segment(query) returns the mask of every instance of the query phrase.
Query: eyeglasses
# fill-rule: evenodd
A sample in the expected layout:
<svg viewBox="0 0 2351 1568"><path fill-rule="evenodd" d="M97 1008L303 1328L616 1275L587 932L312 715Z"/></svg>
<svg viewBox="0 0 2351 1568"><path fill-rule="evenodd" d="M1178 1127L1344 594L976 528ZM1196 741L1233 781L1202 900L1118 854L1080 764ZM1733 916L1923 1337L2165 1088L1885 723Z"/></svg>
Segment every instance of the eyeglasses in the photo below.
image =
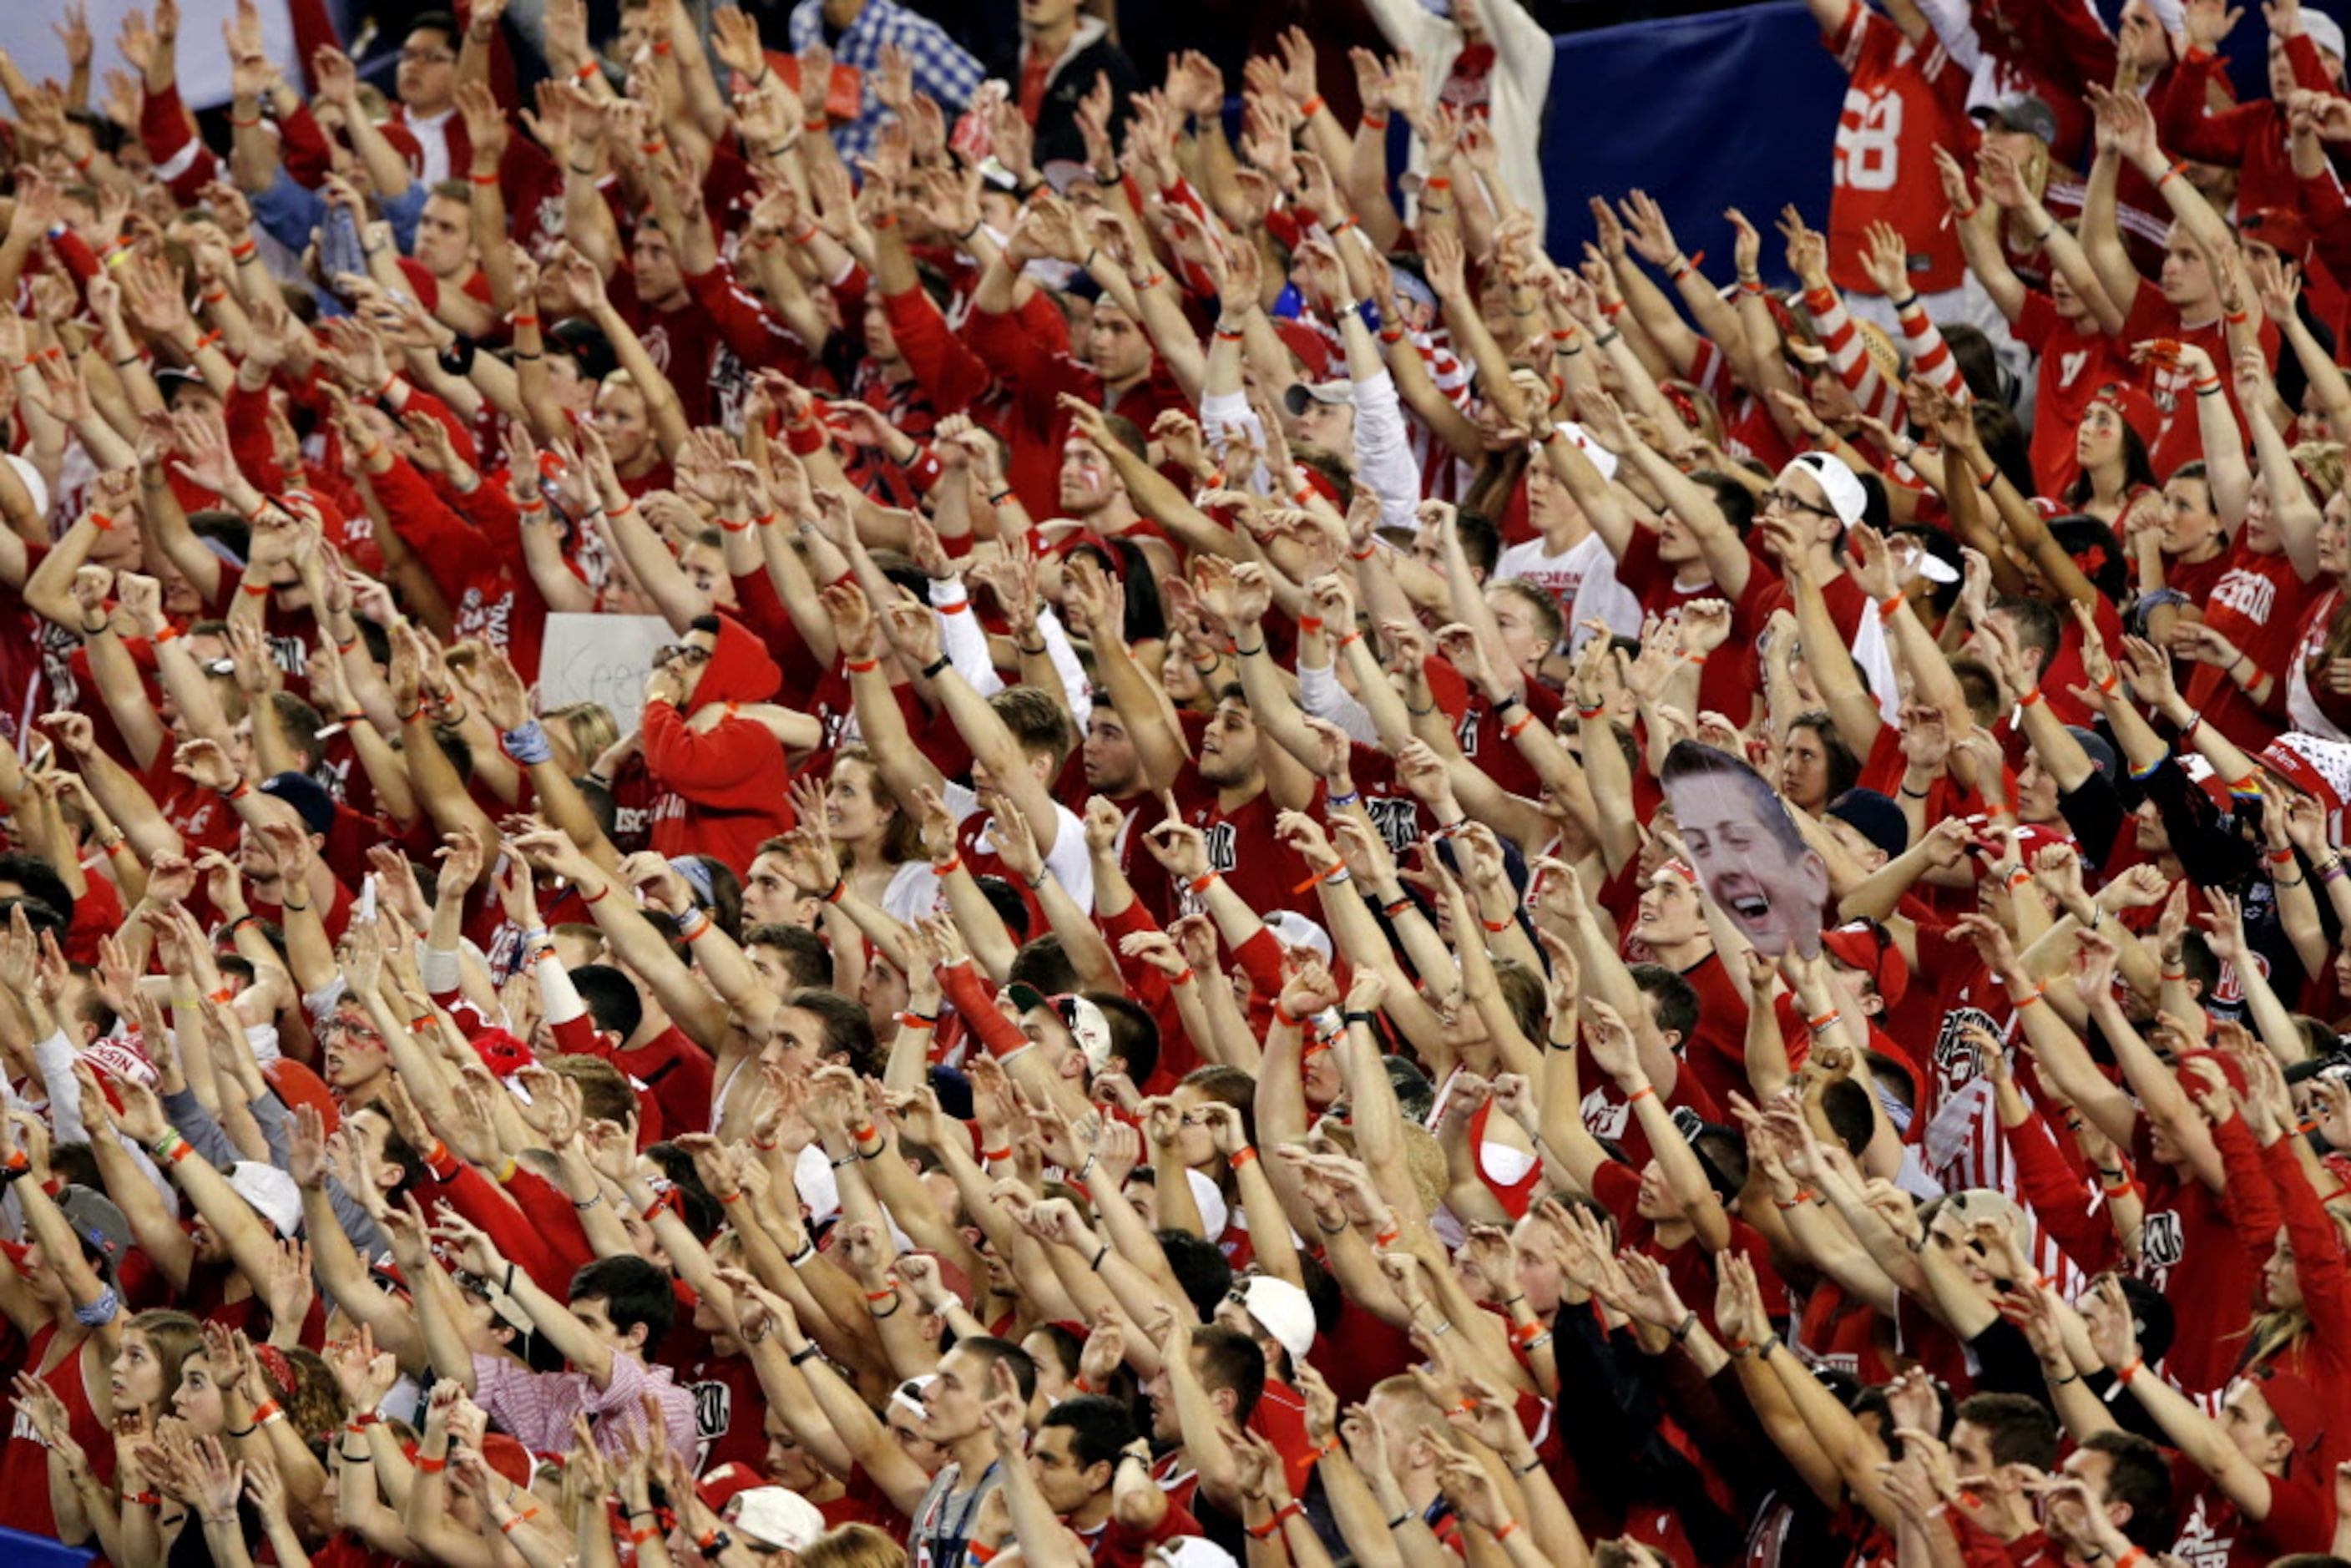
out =
<svg viewBox="0 0 2351 1568"><path fill-rule="evenodd" d="M653 656L653 662L658 666L681 662L689 665L705 664L710 662L712 655L711 651L694 644L673 644L660 648Z"/></svg>
<svg viewBox="0 0 2351 1568"><path fill-rule="evenodd" d="M402 64L433 65L439 64L455 64L458 56L444 50L413 48L402 50L397 57Z"/></svg>
<svg viewBox="0 0 2351 1568"><path fill-rule="evenodd" d="M1759 511L1766 512L1775 509L1799 511L1817 517L1827 517L1836 515L1826 507L1812 503L1783 490L1771 490L1759 497Z"/></svg>

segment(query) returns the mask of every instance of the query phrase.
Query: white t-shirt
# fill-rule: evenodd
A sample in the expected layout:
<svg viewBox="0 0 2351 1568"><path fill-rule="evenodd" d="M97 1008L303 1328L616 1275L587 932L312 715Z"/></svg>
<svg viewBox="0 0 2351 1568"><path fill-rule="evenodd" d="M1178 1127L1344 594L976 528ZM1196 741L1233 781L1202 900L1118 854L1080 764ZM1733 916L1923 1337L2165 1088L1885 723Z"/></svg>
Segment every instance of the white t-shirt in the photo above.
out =
<svg viewBox="0 0 2351 1568"><path fill-rule="evenodd" d="M1053 847L1043 856L1046 868L1082 911L1092 913L1092 862L1086 846L1082 821L1057 800L1053 804L1057 825ZM959 824L979 811L978 798L974 790L949 780L943 793L946 804ZM977 842L980 848L993 853L992 820L981 831Z"/></svg>

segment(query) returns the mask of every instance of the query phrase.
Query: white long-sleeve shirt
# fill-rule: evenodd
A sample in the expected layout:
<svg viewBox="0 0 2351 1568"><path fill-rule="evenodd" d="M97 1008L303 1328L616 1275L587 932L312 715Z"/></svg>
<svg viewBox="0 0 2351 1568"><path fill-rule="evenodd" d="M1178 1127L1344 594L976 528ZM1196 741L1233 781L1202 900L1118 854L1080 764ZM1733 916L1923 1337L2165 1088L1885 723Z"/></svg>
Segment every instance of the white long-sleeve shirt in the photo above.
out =
<svg viewBox="0 0 2351 1568"><path fill-rule="evenodd" d="M1479 10L1498 55L1491 77L1490 116L1501 178L1510 196L1531 214L1541 233L1545 223L1546 204L1541 157L1541 133L1554 57L1553 39L1516 0L1482 0ZM1415 53L1433 104L1463 47L1463 34L1450 19L1431 14L1418 0L1366 0L1374 20L1393 47ZM1424 167L1424 150L1415 140L1411 165L1416 172Z"/></svg>

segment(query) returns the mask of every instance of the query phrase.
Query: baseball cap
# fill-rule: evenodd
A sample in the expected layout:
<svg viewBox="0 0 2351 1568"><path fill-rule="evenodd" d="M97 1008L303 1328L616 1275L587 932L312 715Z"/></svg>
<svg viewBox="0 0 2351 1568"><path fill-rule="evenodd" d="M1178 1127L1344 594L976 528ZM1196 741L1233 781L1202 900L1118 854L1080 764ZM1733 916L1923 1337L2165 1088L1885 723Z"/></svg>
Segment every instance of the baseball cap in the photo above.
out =
<svg viewBox="0 0 2351 1568"><path fill-rule="evenodd" d="M2310 224L2298 211L2267 206L2241 214L2239 225L2241 236L2247 241L2257 241L2275 250L2283 260L2307 262L2314 238Z"/></svg>
<svg viewBox="0 0 2351 1568"><path fill-rule="evenodd" d="M332 831L336 816L333 800L322 784L307 775L289 770L274 775L260 785L261 791L285 802L294 810L308 833L325 834Z"/></svg>
<svg viewBox="0 0 2351 1568"><path fill-rule="evenodd" d="M302 1228L302 1207L299 1190L291 1176L274 1166L255 1160L235 1161L226 1175L230 1186L272 1225L279 1238L291 1238Z"/></svg>
<svg viewBox="0 0 2351 1568"><path fill-rule="evenodd" d="M1855 787L1843 793L1826 808L1826 814L1846 824L1891 858L1901 854L1908 848L1910 829L1898 803L1878 791Z"/></svg>
<svg viewBox="0 0 2351 1568"><path fill-rule="evenodd" d="M67 1185L57 1194L56 1202L78 1238L99 1253L100 1267L111 1284L121 1260L133 1242L127 1218L112 1201L93 1189L78 1185Z"/></svg>
<svg viewBox="0 0 2351 1568"><path fill-rule="evenodd" d="M2256 760L2294 786L2314 797L2330 814L2340 810L2351 797L2351 746L2301 731L2291 731L2276 738L2256 755Z"/></svg>
<svg viewBox="0 0 2351 1568"><path fill-rule="evenodd" d="M1614 453L1593 439L1582 425L1574 422L1564 421L1558 423L1555 428L1565 435L1584 455L1604 480L1613 480L1618 469L1619 459Z"/></svg>
<svg viewBox="0 0 2351 1568"><path fill-rule="evenodd" d="M1284 402L1287 411L1294 417L1304 414L1310 402L1329 405L1353 405L1354 400L1353 382L1345 380L1328 380L1320 382L1292 383L1285 392Z"/></svg>
<svg viewBox="0 0 2351 1568"><path fill-rule="evenodd" d="M2341 23L2332 16L2314 9L2302 14L2303 33L2321 50L2334 55L2339 61L2346 56L2346 36Z"/></svg>
<svg viewBox="0 0 2351 1568"><path fill-rule="evenodd" d="M1867 976L1880 998L1888 1009L1896 1006L1907 993L1910 977L1908 967L1897 947L1872 922L1855 921L1823 933L1822 945L1835 960Z"/></svg>
<svg viewBox="0 0 2351 1568"><path fill-rule="evenodd" d="M496 1077L504 1079L533 1062L535 1057L527 1043L504 1027L493 1027L470 1036L469 1043L486 1066Z"/></svg>
<svg viewBox="0 0 2351 1568"><path fill-rule="evenodd" d="M2059 133L2055 113L2044 99L2034 94L2021 94L1977 107L1970 111L1972 117L1981 123L1997 125L2004 130L2033 135L2046 143L2053 144Z"/></svg>
<svg viewBox="0 0 2351 1568"><path fill-rule="evenodd" d="M757 1487L739 1493L733 1499L730 1522L737 1530L772 1549L798 1552L810 1545L826 1529L824 1519L814 1504L795 1491L781 1486Z"/></svg>
<svg viewBox="0 0 2351 1568"><path fill-rule="evenodd" d="M1305 947L1316 952L1326 964L1332 960L1333 952L1331 936L1323 926L1296 911L1280 910L1265 915L1262 919L1265 925L1285 947Z"/></svg>
<svg viewBox="0 0 2351 1568"><path fill-rule="evenodd" d="M703 1504L713 1511L723 1513L727 1504L737 1496L771 1484L756 1468L741 1462L731 1462L716 1467L703 1476L696 1485L696 1491Z"/></svg>
<svg viewBox="0 0 2351 1568"><path fill-rule="evenodd" d="M1281 1280L1259 1275L1242 1281L1236 1288L1249 1316L1290 1354L1293 1366L1303 1364L1311 1351L1315 1334L1315 1320L1311 1301L1303 1289Z"/></svg>
<svg viewBox="0 0 2351 1568"><path fill-rule="evenodd" d="M1862 519L1866 507L1867 495L1852 468L1841 459L1829 454L1809 453L1797 456L1782 470L1781 478L1799 469L1812 475L1820 486L1830 507L1842 524L1849 526Z"/></svg>
<svg viewBox="0 0 2351 1568"><path fill-rule="evenodd" d="M2273 1364L2247 1374L2271 1408L2273 1416L2292 1440L2295 1457L2314 1452L2324 1437L2326 1426L2325 1406L2316 1388L2304 1376Z"/></svg>
<svg viewBox="0 0 2351 1568"><path fill-rule="evenodd" d="M1111 1053L1112 1036L1107 1019L1099 1006L1083 996L1066 994L1049 997L1025 982L1017 982L1007 988L1015 1007L1024 1013L1040 1008L1050 1008L1069 1030L1092 1071L1102 1071Z"/></svg>
<svg viewBox="0 0 2351 1568"><path fill-rule="evenodd" d="M2112 406L2145 445L2152 447L2161 428L2161 414L2152 398L2144 391L2124 382L2109 382L2098 389L2091 402Z"/></svg>
<svg viewBox="0 0 2351 1568"><path fill-rule="evenodd" d="M2120 765L2117 755L2109 742L2095 731L2080 726L2067 726L2067 730L2088 756L2095 768L2109 784L2119 783Z"/></svg>

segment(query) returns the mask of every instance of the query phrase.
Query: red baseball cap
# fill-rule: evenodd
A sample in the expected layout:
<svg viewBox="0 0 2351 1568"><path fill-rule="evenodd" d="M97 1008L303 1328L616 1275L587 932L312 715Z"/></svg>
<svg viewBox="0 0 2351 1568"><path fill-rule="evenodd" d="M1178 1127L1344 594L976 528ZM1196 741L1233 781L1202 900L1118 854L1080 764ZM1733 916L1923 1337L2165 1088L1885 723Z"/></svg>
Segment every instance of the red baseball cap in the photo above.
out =
<svg viewBox="0 0 2351 1568"><path fill-rule="evenodd" d="M2298 211L2267 206L2241 215L2239 226L2241 238L2258 242L2273 248L2283 259L2307 264L2314 240L2312 226Z"/></svg>
<svg viewBox="0 0 2351 1568"><path fill-rule="evenodd" d="M2144 445L2153 448L2162 424L2160 411L2147 392L2126 382L2111 382L2099 388L2091 401L2114 408L2129 429L2137 435Z"/></svg>
<svg viewBox="0 0 2351 1568"><path fill-rule="evenodd" d="M1823 934L1822 945L1835 960L1867 976L1886 1008L1897 1006L1907 993L1910 977L1908 967L1899 951L1874 923L1857 920Z"/></svg>

